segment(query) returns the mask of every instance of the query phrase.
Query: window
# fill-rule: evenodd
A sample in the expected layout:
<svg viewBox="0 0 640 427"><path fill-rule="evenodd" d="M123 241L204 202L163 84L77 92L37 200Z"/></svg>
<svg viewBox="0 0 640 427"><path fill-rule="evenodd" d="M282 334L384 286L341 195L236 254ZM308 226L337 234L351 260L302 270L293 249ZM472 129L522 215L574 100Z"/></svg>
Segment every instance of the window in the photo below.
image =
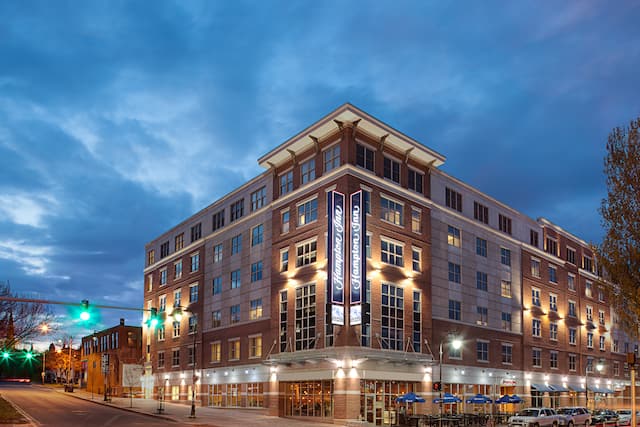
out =
<svg viewBox="0 0 640 427"><path fill-rule="evenodd" d="M173 325L173 333L172 337L174 338L178 338L180 335L180 322L176 321L174 321L172 327Z"/></svg>
<svg viewBox="0 0 640 427"><path fill-rule="evenodd" d="M532 288L531 291L531 304L534 306L541 307L540 294L540 290L536 288Z"/></svg>
<svg viewBox="0 0 640 427"><path fill-rule="evenodd" d="M575 301L569 300L568 303L568 315L572 317L576 317L577 316L576 309L576 305Z"/></svg>
<svg viewBox="0 0 640 427"><path fill-rule="evenodd" d="M288 233L290 229L290 212L287 210L281 213L281 234Z"/></svg>
<svg viewBox="0 0 640 427"><path fill-rule="evenodd" d="M148 265L153 265L151 264L155 263L155 252L154 250L150 250L147 254L147 261Z"/></svg>
<svg viewBox="0 0 640 427"><path fill-rule="evenodd" d="M399 226L403 226L403 206L402 204L389 199L381 195L381 219L389 222Z"/></svg>
<svg viewBox="0 0 640 427"><path fill-rule="evenodd" d="M223 244L218 244L214 246L213 262L216 263L221 262L223 258Z"/></svg>
<svg viewBox="0 0 640 427"><path fill-rule="evenodd" d="M257 358L262 357L262 337L260 336L251 336L253 337L249 337L249 358Z"/></svg>
<svg viewBox="0 0 640 427"><path fill-rule="evenodd" d="M583 255L583 269L584 269L590 272L593 272L593 263L592 258L585 255L584 257Z"/></svg>
<svg viewBox="0 0 640 427"><path fill-rule="evenodd" d="M402 267L404 265L403 260L403 248L402 244L381 238L381 261L385 263L393 265Z"/></svg>
<svg viewBox="0 0 640 427"><path fill-rule="evenodd" d="M199 270L199 254L194 254L190 256L191 262L191 272L195 272Z"/></svg>
<svg viewBox="0 0 640 427"><path fill-rule="evenodd" d="M511 219L501 214L499 214L498 218L499 226L499 230L506 233L510 235L512 234L512 223Z"/></svg>
<svg viewBox="0 0 640 427"><path fill-rule="evenodd" d="M262 300L261 298L257 298L259 299L251 300L250 305L250 310L249 314L250 320L256 320L262 317L263 313L263 309Z"/></svg>
<svg viewBox="0 0 640 427"><path fill-rule="evenodd" d="M422 233L422 223L421 216L422 218L422 213L421 209L413 207L412 206L411 212L412 228L412 232L417 233Z"/></svg>
<svg viewBox="0 0 640 427"><path fill-rule="evenodd" d="M295 289L295 350L303 350L315 348L316 340L316 289L315 284L306 284Z"/></svg>
<svg viewBox="0 0 640 427"><path fill-rule="evenodd" d="M266 187L262 187L251 194L251 212L255 211L265 206L266 202Z"/></svg>
<svg viewBox="0 0 640 427"><path fill-rule="evenodd" d="M293 191L293 171L288 171L280 176L280 196L284 195L292 191Z"/></svg>
<svg viewBox="0 0 640 427"><path fill-rule="evenodd" d="M488 359L489 348L488 350L489 344L487 341L477 341L476 345L477 355L477 360L483 362L488 362L489 358Z"/></svg>
<svg viewBox="0 0 640 427"><path fill-rule="evenodd" d="M373 172L374 170L374 151L365 146L361 144L356 144L356 165L366 169Z"/></svg>
<svg viewBox="0 0 640 427"><path fill-rule="evenodd" d="M477 306L477 320L476 322L477 324L486 326L488 321L488 309L487 307L483 307Z"/></svg>
<svg viewBox="0 0 640 427"><path fill-rule="evenodd" d="M452 282L459 283L461 283L461 278L460 265L455 263L449 262L448 265L448 280Z"/></svg>
<svg viewBox="0 0 640 427"><path fill-rule="evenodd" d="M298 206L298 225L301 226L308 224L317 220L317 198L313 199L299 205Z"/></svg>
<svg viewBox="0 0 640 427"><path fill-rule="evenodd" d="M384 157L384 167L383 174L384 178L392 180L393 182L400 183L400 164L399 162L387 157Z"/></svg>
<svg viewBox="0 0 640 427"><path fill-rule="evenodd" d="M462 213L462 195L454 190L446 187L445 192L446 206L450 208L454 209Z"/></svg>
<svg viewBox="0 0 640 427"><path fill-rule="evenodd" d="M404 312L404 292L403 288L389 284L383 283L382 286L382 349L403 350Z"/></svg>
<svg viewBox="0 0 640 427"><path fill-rule="evenodd" d="M577 339L577 330L574 328L569 328L568 333L569 331L569 344L572 345L576 345Z"/></svg>
<svg viewBox="0 0 640 427"><path fill-rule="evenodd" d="M546 252L556 256L558 255L558 247L557 240L553 238L549 237L547 237L545 241L545 250Z"/></svg>
<svg viewBox="0 0 640 427"><path fill-rule="evenodd" d="M568 247L566 249L566 260L570 263L575 265L576 264L575 259L576 261L576 253L575 249Z"/></svg>
<svg viewBox="0 0 640 427"><path fill-rule="evenodd" d="M160 286L166 285L167 283L167 268L162 268L164 269L160 270Z"/></svg>
<svg viewBox="0 0 640 427"><path fill-rule="evenodd" d="M217 342L213 342L210 347L211 349L211 359L210 359L212 363L220 362L221 360L221 344L218 340Z"/></svg>
<svg viewBox="0 0 640 427"><path fill-rule="evenodd" d="M221 294L222 290L222 280L221 276L220 276L213 278L212 285L212 295L217 295Z"/></svg>
<svg viewBox="0 0 640 427"><path fill-rule="evenodd" d="M540 337L541 335L541 321L538 319L532 319L532 336L535 337Z"/></svg>
<svg viewBox="0 0 640 427"><path fill-rule="evenodd" d="M600 336L599 339L599 348L601 351L605 351L605 336Z"/></svg>
<svg viewBox="0 0 640 427"><path fill-rule="evenodd" d="M166 325L162 324L157 327L157 340L160 341L164 341L166 333L165 326Z"/></svg>
<svg viewBox="0 0 640 427"><path fill-rule="evenodd" d="M535 348L533 349L532 350L532 365L535 367L540 367L542 366L541 359L541 350L536 348Z"/></svg>
<svg viewBox="0 0 640 427"><path fill-rule="evenodd" d="M336 168L340 167L340 145L337 144L327 149L323 153L324 171L327 172Z"/></svg>
<svg viewBox="0 0 640 427"><path fill-rule="evenodd" d="M593 296L592 293L592 282L588 281L586 281L585 284L585 296L590 298Z"/></svg>
<svg viewBox="0 0 640 427"><path fill-rule="evenodd" d="M454 320L461 320L461 302L459 301L453 300L449 300L449 319Z"/></svg>
<svg viewBox="0 0 640 427"><path fill-rule="evenodd" d="M191 242L193 242L199 240L202 236L201 227L201 223L197 223L197 224L191 227Z"/></svg>
<svg viewBox="0 0 640 427"><path fill-rule="evenodd" d="M371 241L372 235L371 233L367 233L365 237L365 248L366 258L371 259L372 257Z"/></svg>
<svg viewBox="0 0 640 427"><path fill-rule="evenodd" d="M619 341L618 339L614 339L612 343L612 352L619 352Z"/></svg>
<svg viewBox="0 0 640 427"><path fill-rule="evenodd" d="M153 289L153 276L154 275L150 274L148 275L147 276L147 292L151 292Z"/></svg>
<svg viewBox="0 0 640 427"><path fill-rule="evenodd" d="M619 376L620 374L620 366L618 361L614 361L613 364L613 375L615 376Z"/></svg>
<svg viewBox="0 0 640 427"><path fill-rule="evenodd" d="M157 367L160 368L164 368L165 364L165 356L164 352L158 352L157 357L158 355L157 362Z"/></svg>
<svg viewBox="0 0 640 427"><path fill-rule="evenodd" d="M550 294L549 297L549 310L555 312L557 312L557 295L555 294Z"/></svg>
<svg viewBox="0 0 640 427"><path fill-rule="evenodd" d="M550 363L550 368L553 369L558 369L558 352L556 351L550 351L550 355L549 353L550 359L549 358Z"/></svg>
<svg viewBox="0 0 640 427"><path fill-rule="evenodd" d="M531 275L534 277L540 278L540 261L537 259L532 258L531 261Z"/></svg>
<svg viewBox="0 0 640 427"><path fill-rule="evenodd" d="M212 318L212 328L216 328L221 326L221 312L218 310L216 310L212 312L211 320Z"/></svg>
<svg viewBox="0 0 640 427"><path fill-rule="evenodd" d="M166 309L166 295L161 295L159 298L159 312L164 312Z"/></svg>
<svg viewBox="0 0 640 427"><path fill-rule="evenodd" d="M593 334L592 332L588 332L587 335L587 348L593 348Z"/></svg>
<svg viewBox="0 0 640 427"><path fill-rule="evenodd" d="M216 231L221 228L224 227L225 213L224 209L222 209L212 215L212 231Z"/></svg>
<svg viewBox="0 0 640 427"><path fill-rule="evenodd" d="M236 305L232 305L230 308L230 323L233 324L240 322L240 306L241 305L237 304Z"/></svg>
<svg viewBox="0 0 640 427"><path fill-rule="evenodd" d="M576 371L577 361L576 355L574 354L569 354L568 357L568 363L569 371Z"/></svg>
<svg viewBox="0 0 640 427"><path fill-rule="evenodd" d="M487 273L478 271L476 273L476 289L484 291L488 291L488 278Z"/></svg>
<svg viewBox="0 0 640 427"><path fill-rule="evenodd" d="M593 307L588 305L586 307L586 320L589 321L593 321Z"/></svg>
<svg viewBox="0 0 640 427"><path fill-rule="evenodd" d="M316 262L317 250L317 240L313 240L297 245L296 248L296 267L299 267L312 264Z"/></svg>
<svg viewBox="0 0 640 427"><path fill-rule="evenodd" d="M311 159L301 164L300 169L301 167L301 184L303 185L315 179L315 159Z"/></svg>
<svg viewBox="0 0 640 427"><path fill-rule="evenodd" d="M413 247L412 250L412 267L413 271L418 272L422 271L421 270L421 250L418 248Z"/></svg>
<svg viewBox="0 0 640 427"><path fill-rule="evenodd" d="M448 348L449 358L452 359L461 359L462 357L462 346L459 348L457 349L453 347L455 346L449 345Z"/></svg>
<svg viewBox="0 0 640 427"><path fill-rule="evenodd" d="M197 316L193 313L188 319L188 334L193 334L197 332Z"/></svg>
<svg viewBox="0 0 640 427"><path fill-rule="evenodd" d="M412 340L413 348L415 352L421 352L421 333L422 329L421 306L421 293L418 291L413 291L413 327ZM366 289L371 289L368 285ZM365 301L369 301L369 299L365 298Z"/></svg>
<svg viewBox="0 0 640 427"><path fill-rule="evenodd" d="M461 245L460 230L457 228L449 225L448 228L448 245L456 247L460 247Z"/></svg>
<svg viewBox="0 0 640 427"><path fill-rule="evenodd" d="M575 283L575 275L568 273L567 281L567 285L568 289L574 291L576 290Z"/></svg>
<svg viewBox="0 0 640 427"><path fill-rule="evenodd" d="M503 280L501 280L501 296L507 298L511 298L512 295L511 290L511 281Z"/></svg>
<svg viewBox="0 0 640 427"><path fill-rule="evenodd" d="M252 234L251 245L254 246L262 243L263 241L263 237L264 229L263 224L260 224L252 229Z"/></svg>
<svg viewBox="0 0 640 427"><path fill-rule="evenodd" d="M287 272L288 270L288 261L289 255L288 248L287 248L280 250L280 272Z"/></svg>
<svg viewBox="0 0 640 427"><path fill-rule="evenodd" d="M169 255L169 241L165 241L167 242L162 243L160 247L160 257L161 259Z"/></svg>
<svg viewBox="0 0 640 427"><path fill-rule="evenodd" d="M193 303L198 301L198 296L199 288L198 284L191 284L189 288L189 303Z"/></svg>
<svg viewBox="0 0 640 427"><path fill-rule="evenodd" d="M179 366L180 362L180 350L178 349L174 349L172 352L172 366L176 367Z"/></svg>
<svg viewBox="0 0 640 427"><path fill-rule="evenodd" d="M231 277L231 289L236 289L241 287L241 271L242 270L239 269L232 271L230 275Z"/></svg>
<svg viewBox="0 0 640 427"><path fill-rule="evenodd" d="M175 263L174 264L174 278L177 279L181 278L182 274L182 262L181 260Z"/></svg>
<svg viewBox="0 0 640 427"><path fill-rule="evenodd" d="M506 312L502 312L501 315L502 329L506 331L510 331L512 330L512 326L511 313Z"/></svg>
<svg viewBox="0 0 640 427"><path fill-rule="evenodd" d="M502 346L502 363L505 364L512 364L513 357L512 344L510 344L502 343L501 348Z"/></svg>
<svg viewBox="0 0 640 427"><path fill-rule="evenodd" d="M243 216L244 210L244 198L243 198L232 203L230 209L230 222L233 222L239 219Z"/></svg>
<svg viewBox="0 0 640 427"><path fill-rule="evenodd" d="M371 214L371 191L363 189L363 200L365 212L367 214Z"/></svg>
<svg viewBox="0 0 640 427"><path fill-rule="evenodd" d="M503 265L510 266L511 264L511 252L510 250L505 248L501 248L501 262Z"/></svg>
<svg viewBox="0 0 640 427"><path fill-rule="evenodd" d="M549 325L550 330L550 334L549 336L550 340L555 341L559 340L558 339L558 324L554 322L551 322Z"/></svg>
<svg viewBox="0 0 640 427"><path fill-rule="evenodd" d="M487 257L487 240L477 237L476 240L476 254L480 256Z"/></svg>
<svg viewBox="0 0 640 427"><path fill-rule="evenodd" d="M539 241L539 236L537 231L531 230L530 231L530 244L535 247L538 247Z"/></svg>
<svg viewBox="0 0 640 427"><path fill-rule="evenodd" d="M605 325L605 312L603 310L599 310L598 315L599 313L599 324L601 325Z"/></svg>
<svg viewBox="0 0 640 427"><path fill-rule="evenodd" d="M601 287L599 287L598 290L598 301L601 302L605 302L604 289Z"/></svg>
<svg viewBox="0 0 640 427"><path fill-rule="evenodd" d="M409 189L421 194L423 193L424 174L421 173L412 169L408 169L408 187Z"/></svg>
<svg viewBox="0 0 640 427"><path fill-rule="evenodd" d="M174 291L174 302L173 306L176 307L182 306L181 305L181 289L178 289Z"/></svg>
<svg viewBox="0 0 640 427"><path fill-rule="evenodd" d="M242 248L242 235L240 234L233 237L232 238L232 248L231 255L233 255L241 252Z"/></svg>
<svg viewBox="0 0 640 427"><path fill-rule="evenodd" d="M552 265L549 265L548 269L549 277L549 282L556 284L557 284L557 267Z"/></svg>
<svg viewBox="0 0 640 427"><path fill-rule="evenodd" d="M485 206L477 202L474 202L474 219L475 219L485 224L488 224L489 220L489 218L488 207Z"/></svg>
<svg viewBox="0 0 640 427"><path fill-rule="evenodd" d="M251 266L251 282L255 282L263 279L263 262L259 261L254 263Z"/></svg>
<svg viewBox="0 0 640 427"><path fill-rule="evenodd" d="M229 355L228 359L231 360L239 360L240 358L240 339L231 339L228 341L229 349Z"/></svg>

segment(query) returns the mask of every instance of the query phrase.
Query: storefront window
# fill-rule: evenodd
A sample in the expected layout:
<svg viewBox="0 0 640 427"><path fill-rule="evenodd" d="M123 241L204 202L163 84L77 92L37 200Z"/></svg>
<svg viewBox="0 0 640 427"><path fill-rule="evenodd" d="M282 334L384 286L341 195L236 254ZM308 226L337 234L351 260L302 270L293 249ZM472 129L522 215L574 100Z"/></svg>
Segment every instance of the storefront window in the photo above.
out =
<svg viewBox="0 0 640 427"><path fill-rule="evenodd" d="M299 382L285 383L285 416L308 417L318 417L329 418L333 416L333 398L332 381L308 381L304 382Z"/></svg>

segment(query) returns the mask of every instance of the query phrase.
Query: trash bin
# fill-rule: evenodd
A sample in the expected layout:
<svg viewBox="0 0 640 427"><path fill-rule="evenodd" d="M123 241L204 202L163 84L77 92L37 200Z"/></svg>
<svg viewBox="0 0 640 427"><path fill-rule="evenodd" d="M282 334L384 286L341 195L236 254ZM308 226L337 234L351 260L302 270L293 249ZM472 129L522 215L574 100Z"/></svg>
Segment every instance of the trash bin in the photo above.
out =
<svg viewBox="0 0 640 427"><path fill-rule="evenodd" d="M73 392L74 388L74 387L72 383L67 383L66 385L65 383L64 390L66 392Z"/></svg>

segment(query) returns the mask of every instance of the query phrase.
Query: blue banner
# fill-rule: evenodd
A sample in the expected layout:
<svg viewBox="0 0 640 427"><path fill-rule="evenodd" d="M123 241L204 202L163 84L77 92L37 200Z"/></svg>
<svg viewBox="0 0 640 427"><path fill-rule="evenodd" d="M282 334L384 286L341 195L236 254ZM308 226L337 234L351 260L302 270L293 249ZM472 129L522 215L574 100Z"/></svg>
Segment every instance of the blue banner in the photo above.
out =
<svg viewBox="0 0 640 427"><path fill-rule="evenodd" d="M345 304L344 293L345 270L344 272L345 259L344 255L345 249L345 217L344 208L345 196L338 192L332 191L328 193L328 215L329 219L328 234L328 246L327 250L328 256L328 282L331 289L331 302L335 304Z"/></svg>

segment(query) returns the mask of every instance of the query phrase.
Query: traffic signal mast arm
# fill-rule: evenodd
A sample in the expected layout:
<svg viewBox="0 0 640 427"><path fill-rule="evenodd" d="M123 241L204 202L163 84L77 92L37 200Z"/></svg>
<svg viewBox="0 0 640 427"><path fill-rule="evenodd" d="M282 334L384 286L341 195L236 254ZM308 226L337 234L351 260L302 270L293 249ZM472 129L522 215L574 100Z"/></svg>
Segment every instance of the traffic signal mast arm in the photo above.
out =
<svg viewBox="0 0 640 427"><path fill-rule="evenodd" d="M20 302L29 303L53 304L58 305L77 306L85 308L88 308L89 304L89 300L82 300L80 303L38 299L9 297L0 296L0 301ZM95 308L100 308L111 309L148 312L152 312L153 309L138 308L97 304L91 306Z"/></svg>

